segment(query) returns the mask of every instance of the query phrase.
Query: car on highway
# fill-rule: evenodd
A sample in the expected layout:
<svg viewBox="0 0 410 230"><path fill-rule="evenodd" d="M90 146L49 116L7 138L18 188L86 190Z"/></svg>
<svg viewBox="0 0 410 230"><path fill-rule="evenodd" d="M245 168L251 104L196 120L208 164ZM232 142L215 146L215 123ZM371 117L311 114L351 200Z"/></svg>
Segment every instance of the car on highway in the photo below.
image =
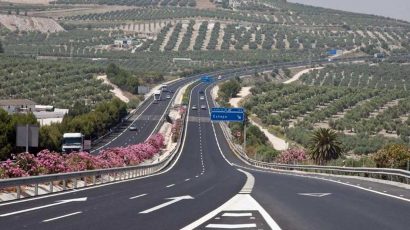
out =
<svg viewBox="0 0 410 230"><path fill-rule="evenodd" d="M204 96L200 96L200 100L204 100L206 98Z"/></svg>
<svg viewBox="0 0 410 230"><path fill-rule="evenodd" d="M130 126L129 129L131 131L136 131L139 129L135 126Z"/></svg>
<svg viewBox="0 0 410 230"><path fill-rule="evenodd" d="M192 110L197 110L197 106L195 105L193 105L192 108Z"/></svg>
<svg viewBox="0 0 410 230"><path fill-rule="evenodd" d="M218 77L218 80L221 80L222 78L222 76L220 74Z"/></svg>
<svg viewBox="0 0 410 230"><path fill-rule="evenodd" d="M199 91L199 94L204 94L204 91L200 90L202 91Z"/></svg>
<svg viewBox="0 0 410 230"><path fill-rule="evenodd" d="M206 108L206 106L205 105L201 105L201 109L205 110Z"/></svg>
<svg viewBox="0 0 410 230"><path fill-rule="evenodd" d="M170 99L171 97L171 95L167 94L166 97L166 99Z"/></svg>

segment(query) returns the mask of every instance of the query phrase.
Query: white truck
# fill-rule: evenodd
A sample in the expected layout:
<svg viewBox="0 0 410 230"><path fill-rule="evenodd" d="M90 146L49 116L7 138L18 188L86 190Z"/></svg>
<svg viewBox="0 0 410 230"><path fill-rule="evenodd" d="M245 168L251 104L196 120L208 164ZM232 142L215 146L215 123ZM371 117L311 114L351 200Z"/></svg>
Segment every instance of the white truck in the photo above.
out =
<svg viewBox="0 0 410 230"><path fill-rule="evenodd" d="M160 87L160 91L161 89L163 93L164 92L168 91L168 88L166 84L162 84Z"/></svg>
<svg viewBox="0 0 410 230"><path fill-rule="evenodd" d="M69 153L74 151L79 152L79 151L83 151L84 147L84 135L81 133L64 133L63 136L62 152L65 153Z"/></svg>
<svg viewBox="0 0 410 230"><path fill-rule="evenodd" d="M153 95L154 99L154 102L162 100L161 99L161 90L158 90L154 91Z"/></svg>

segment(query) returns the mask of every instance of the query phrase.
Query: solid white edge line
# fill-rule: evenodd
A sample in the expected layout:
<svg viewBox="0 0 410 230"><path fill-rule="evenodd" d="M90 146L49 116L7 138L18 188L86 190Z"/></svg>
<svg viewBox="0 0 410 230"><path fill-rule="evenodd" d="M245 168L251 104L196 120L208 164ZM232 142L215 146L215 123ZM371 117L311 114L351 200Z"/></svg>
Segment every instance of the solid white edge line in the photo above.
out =
<svg viewBox="0 0 410 230"><path fill-rule="evenodd" d="M145 196L148 194L142 194L128 198L130 199L134 199Z"/></svg>
<svg viewBox="0 0 410 230"><path fill-rule="evenodd" d="M83 211L80 211L76 212L64 215L63 216L59 216L54 218L44 220L41 222L48 222L63 218L79 214L83 213L81 212Z"/></svg>
<svg viewBox="0 0 410 230"><path fill-rule="evenodd" d="M252 224L209 224L204 228L209 228L226 229L230 229L247 228L255 228L258 226L254 223L250 223Z"/></svg>
<svg viewBox="0 0 410 230"><path fill-rule="evenodd" d="M47 195L44 195L36 197L13 201L5 203L0 203L0 207L14 204L19 203L27 202L35 200L45 199L46 198L58 196L66 194L75 193L81 191L99 188L102 187L108 186L121 183L125 183L133 181L147 178L156 176L161 175L168 172L169 171L175 166L178 161L180 157L185 144L186 137L187 135L185 135L180 150L177 154L177 157L172 164L166 170L153 174L126 180L118 181L96 185L89 187L79 188L63 192L55 193ZM185 134L187 133L187 130L189 121L187 120L187 121L185 125ZM195 80L187 84L192 84L198 81L199 80ZM189 113L190 111L188 109L187 115L187 119L189 118ZM193 89L198 86L203 83L201 83L193 87ZM191 90L190 99L189 101L191 101L192 92Z"/></svg>

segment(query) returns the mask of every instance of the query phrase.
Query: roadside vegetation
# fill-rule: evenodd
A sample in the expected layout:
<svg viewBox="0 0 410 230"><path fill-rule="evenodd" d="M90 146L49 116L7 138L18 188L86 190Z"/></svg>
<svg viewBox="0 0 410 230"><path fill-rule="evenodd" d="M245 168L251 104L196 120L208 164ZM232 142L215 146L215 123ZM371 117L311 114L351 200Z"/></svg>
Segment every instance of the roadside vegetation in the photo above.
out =
<svg viewBox="0 0 410 230"><path fill-rule="evenodd" d="M13 156L13 160L9 159L6 161L0 163L0 179L51 174L81 171L99 169L120 167L137 165L148 159L151 159L155 154L159 154L164 146L164 137L160 134L155 134L149 138L146 142L125 147L112 148L103 150L97 155L91 155L86 152L75 152L68 154L61 155L60 153L47 150L43 150L36 154L36 155L28 153L21 153Z"/></svg>

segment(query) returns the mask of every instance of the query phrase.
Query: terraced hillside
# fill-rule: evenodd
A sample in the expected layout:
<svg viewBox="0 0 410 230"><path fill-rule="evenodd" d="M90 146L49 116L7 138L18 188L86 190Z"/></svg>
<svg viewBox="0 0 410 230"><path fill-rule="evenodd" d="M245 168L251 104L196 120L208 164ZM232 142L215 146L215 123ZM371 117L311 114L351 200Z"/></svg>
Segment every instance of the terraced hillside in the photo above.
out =
<svg viewBox="0 0 410 230"><path fill-rule="evenodd" d="M406 52L410 50L410 23L379 17L298 5L276 0L243 1L232 10L232 6L222 6L212 9L184 6L186 1L113 1L109 0L89 1L67 1L59 0L56 5L38 6L25 6L24 10L30 15L38 15L47 16L48 12L66 30L58 33L20 32L2 31L1 35L6 53L45 56L115 59L122 62L127 62L138 71L152 63L152 67L145 70L164 73L183 73L226 66L264 63L323 57L328 56L326 52L331 49L343 50L343 55L363 55L383 52L387 55ZM115 45L118 39L132 40L132 44L121 46ZM176 57L186 61L174 61ZM13 5L12 14L17 9ZM90 13L94 7L96 12Z"/></svg>

